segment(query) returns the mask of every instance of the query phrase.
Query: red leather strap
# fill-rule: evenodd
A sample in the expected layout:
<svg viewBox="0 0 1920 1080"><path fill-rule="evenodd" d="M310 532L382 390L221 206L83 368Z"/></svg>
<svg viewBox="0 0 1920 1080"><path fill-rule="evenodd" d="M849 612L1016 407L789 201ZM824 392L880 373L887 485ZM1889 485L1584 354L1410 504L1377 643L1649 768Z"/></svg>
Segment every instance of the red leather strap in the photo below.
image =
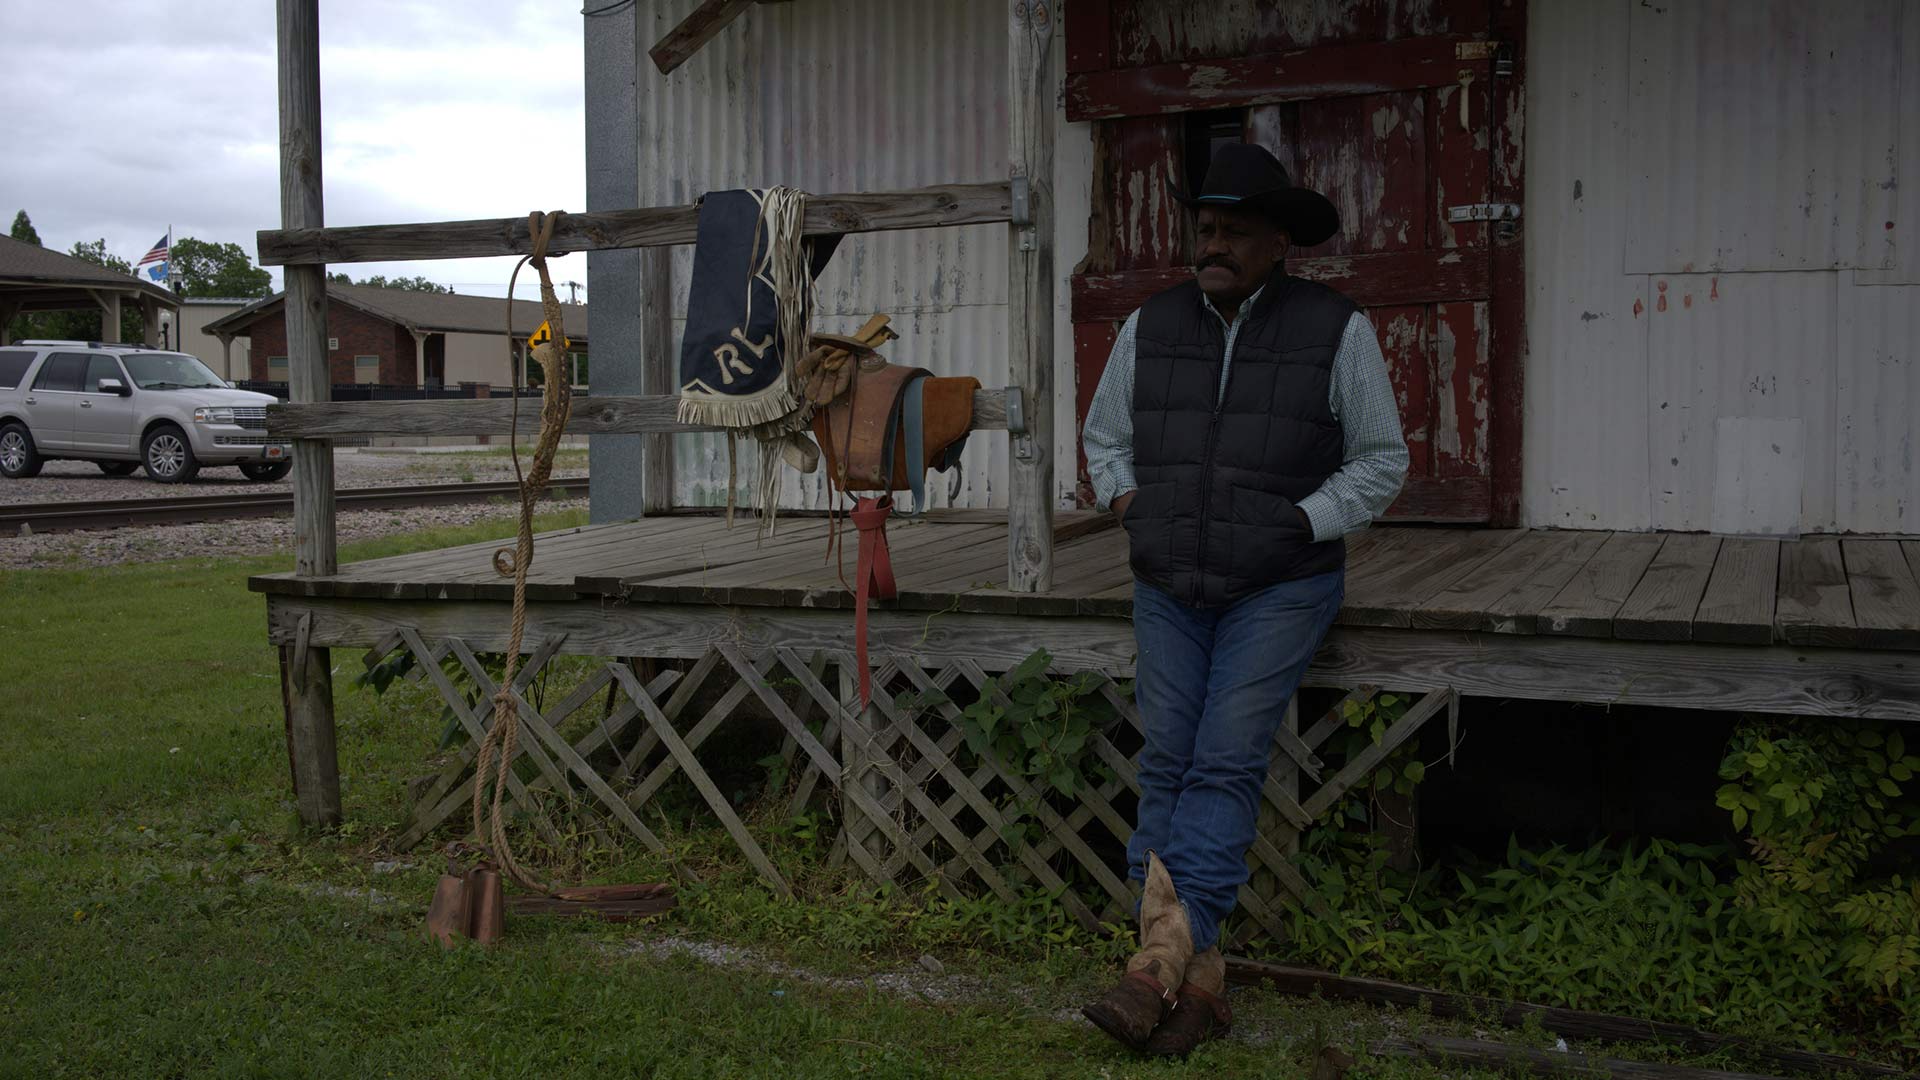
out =
<svg viewBox="0 0 1920 1080"><path fill-rule="evenodd" d="M1133 981L1149 989L1160 1001L1163 1016L1173 1005L1175 998L1162 983L1142 968L1127 972L1123 977L1124 981Z"/></svg>
<svg viewBox="0 0 1920 1080"><path fill-rule="evenodd" d="M1212 1013L1215 1023L1223 1033L1231 1025L1232 1013L1225 999L1190 983L1183 983L1178 992L1178 997L1182 1000L1194 1000L1206 1006Z"/></svg>
<svg viewBox="0 0 1920 1080"><path fill-rule="evenodd" d="M850 516L858 532L855 645L862 708L868 707L871 699L871 671L868 661L868 606L870 598L891 599L897 597L897 586L891 565L884 525L893 509L890 494L872 498L860 498Z"/></svg>

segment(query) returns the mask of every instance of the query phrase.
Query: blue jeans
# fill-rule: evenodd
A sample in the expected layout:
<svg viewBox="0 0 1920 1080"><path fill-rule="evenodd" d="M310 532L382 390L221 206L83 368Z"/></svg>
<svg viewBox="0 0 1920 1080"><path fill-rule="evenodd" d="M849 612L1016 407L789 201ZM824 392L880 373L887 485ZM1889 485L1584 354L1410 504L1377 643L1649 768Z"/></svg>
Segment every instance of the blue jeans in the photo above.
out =
<svg viewBox="0 0 1920 1080"><path fill-rule="evenodd" d="M1217 944L1220 923L1235 907L1238 889L1249 877L1244 857L1253 840L1275 732L1306 668L1331 625L1344 597L1344 570L1275 585L1224 608L1193 609L1152 587L1136 581L1133 618L1138 652L1135 691L1145 730L1145 744L1138 758L1139 803L1136 829L1127 848L1131 877L1144 881L1147 852L1155 851L1166 866L1189 918L1195 951Z"/></svg>

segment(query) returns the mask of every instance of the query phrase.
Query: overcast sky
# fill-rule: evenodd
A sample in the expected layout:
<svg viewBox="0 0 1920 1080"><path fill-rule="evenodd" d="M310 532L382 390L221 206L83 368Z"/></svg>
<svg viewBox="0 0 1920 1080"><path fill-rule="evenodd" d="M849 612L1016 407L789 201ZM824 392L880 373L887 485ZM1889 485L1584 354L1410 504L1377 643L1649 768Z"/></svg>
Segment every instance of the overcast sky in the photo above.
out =
<svg viewBox="0 0 1920 1080"><path fill-rule="evenodd" d="M46 246L65 251L78 241L104 238L108 250L134 263L172 224L175 236L238 243L253 257L257 230L279 226L274 3L266 0L0 0L0 40L7 43L8 62L0 65L0 100L8 136L0 157L0 211L27 210ZM325 0L320 4L325 221L337 225L519 216L532 209L585 210L581 0ZM352 276L421 274L464 292L503 296L512 258L343 266ZM585 280L585 258L577 255L554 263L556 279ZM535 295L522 274L521 296Z"/></svg>

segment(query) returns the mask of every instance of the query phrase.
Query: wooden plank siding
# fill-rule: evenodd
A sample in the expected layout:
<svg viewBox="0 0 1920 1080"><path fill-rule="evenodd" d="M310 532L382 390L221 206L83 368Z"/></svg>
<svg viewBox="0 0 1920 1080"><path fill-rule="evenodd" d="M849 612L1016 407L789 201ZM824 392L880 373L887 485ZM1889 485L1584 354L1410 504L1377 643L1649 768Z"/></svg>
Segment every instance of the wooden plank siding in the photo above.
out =
<svg viewBox="0 0 1920 1080"><path fill-rule="evenodd" d="M1704 535L1377 526L1349 538L1347 596L1336 625L1351 628L1491 634L1502 640L1538 636L1757 646L1781 642L1797 646L1920 651L1920 540L1726 539ZM728 529L716 514L689 512L541 535L529 581L529 596L542 603L565 603L852 610L853 528L819 516L789 515L770 538L749 518ZM1021 594L1006 588L1004 513L974 509L933 511L891 523L888 539L901 594L876 610L1009 617L1130 619L1133 593L1125 535L1104 512L1060 512L1054 521L1055 581L1045 592ZM322 578L266 573L250 580L253 590L287 597L381 601L505 601L512 589L491 563L501 540L348 565ZM836 527L844 551L836 558L828 543Z"/></svg>

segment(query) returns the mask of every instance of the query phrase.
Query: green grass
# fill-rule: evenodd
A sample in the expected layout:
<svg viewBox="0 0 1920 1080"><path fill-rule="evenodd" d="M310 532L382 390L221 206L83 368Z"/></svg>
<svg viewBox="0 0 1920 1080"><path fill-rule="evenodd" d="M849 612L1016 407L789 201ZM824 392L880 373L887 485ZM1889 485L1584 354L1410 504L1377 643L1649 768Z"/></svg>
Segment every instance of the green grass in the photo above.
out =
<svg viewBox="0 0 1920 1080"><path fill-rule="evenodd" d="M425 942L419 926L437 869L426 848L399 857L415 865L384 875L372 870L405 807L405 779L425 771L439 727L438 706L410 687L378 697L350 685L358 654L334 652L345 828L307 836L293 825L275 653L264 641L263 599L244 590L247 574L286 568L284 557L0 573L0 928L0 1076L899 1076L1086 1077L1182 1075L1305 1076L1308 1057L1326 1039L1355 1049L1387 1032L1388 1013L1251 992L1235 994L1241 1027L1261 1037L1210 1046L1185 1065L1140 1062L1068 1016L1112 974L1112 946L1017 919L990 929L985 909L923 913L915 897L879 897L829 873L797 876L804 900L776 900L739 869L722 867L671 916L655 924L621 928L563 920L517 920L499 948L444 951ZM783 976L632 955L627 945L672 934L749 944L768 959L844 973L905 970L926 949L983 987L976 998L939 1003ZM350 546L344 561L503 536L511 526L495 523ZM1390 1059L1371 1059L1355 1077L1493 1076ZM575 869L632 881L649 863L619 852L590 852ZM1402 1014L1399 1029L1469 1030ZM543 529L580 523L574 514L542 520ZM776 843L783 860L805 854Z"/></svg>

